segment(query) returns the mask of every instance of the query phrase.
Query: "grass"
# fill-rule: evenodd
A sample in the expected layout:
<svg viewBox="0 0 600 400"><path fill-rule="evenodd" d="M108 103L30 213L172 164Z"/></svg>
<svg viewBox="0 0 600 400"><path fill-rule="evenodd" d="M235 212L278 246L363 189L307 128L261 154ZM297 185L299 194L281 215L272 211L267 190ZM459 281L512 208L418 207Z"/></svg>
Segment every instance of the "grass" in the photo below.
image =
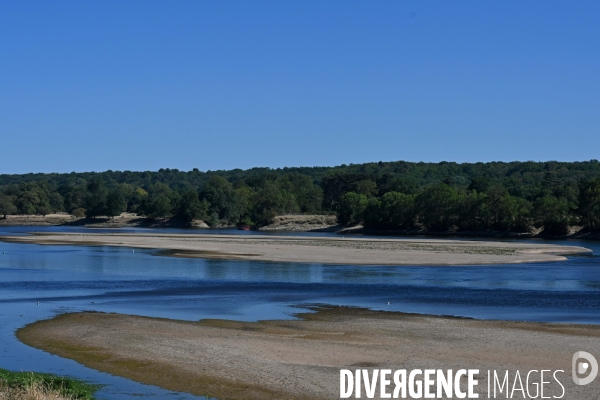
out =
<svg viewBox="0 0 600 400"><path fill-rule="evenodd" d="M28 372L14 372L0 368L0 400L17 400L64 400L79 399L92 400L94 392L99 389L99 385L94 385L71 378L58 376L44 373Z"/></svg>

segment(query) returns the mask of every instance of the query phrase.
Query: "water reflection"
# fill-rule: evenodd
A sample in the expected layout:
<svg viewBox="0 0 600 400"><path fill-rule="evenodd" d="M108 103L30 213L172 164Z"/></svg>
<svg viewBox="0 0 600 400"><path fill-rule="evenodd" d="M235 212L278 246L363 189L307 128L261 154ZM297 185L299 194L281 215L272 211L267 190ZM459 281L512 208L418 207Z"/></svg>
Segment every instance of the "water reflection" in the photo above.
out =
<svg viewBox="0 0 600 400"><path fill-rule="evenodd" d="M20 344L14 337L14 330L27 323L63 312L92 310L191 320L206 318L228 318L246 320L292 318L298 304L322 303L358 306L397 311L458 315L479 318L600 323L600 244L592 242L564 242L594 249L596 255L573 257L566 262L513 265L437 267L352 266L171 258L155 256L156 251L109 247L46 246L0 243L0 276L0 355L0 367L27 370L33 369L72 375L108 384L101 395L107 398L132 398L139 394L171 399L188 398L193 396L172 393L87 369L71 361L52 356ZM26 233L31 227L4 228L4 233Z"/></svg>

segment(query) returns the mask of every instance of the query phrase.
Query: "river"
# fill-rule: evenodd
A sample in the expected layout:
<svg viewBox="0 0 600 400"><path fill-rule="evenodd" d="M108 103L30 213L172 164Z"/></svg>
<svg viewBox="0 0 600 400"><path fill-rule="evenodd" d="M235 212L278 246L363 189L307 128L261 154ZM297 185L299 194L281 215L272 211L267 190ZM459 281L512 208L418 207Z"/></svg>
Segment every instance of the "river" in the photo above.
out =
<svg viewBox="0 0 600 400"><path fill-rule="evenodd" d="M188 320L207 318L222 318L253 321L257 320L291 318L305 305L326 304L367 307L372 309L493 319L600 324L600 242L568 240L551 243L588 247L594 251L593 255L574 256L563 262L483 266L421 267L399 266L355 266L170 258L156 255L158 251L110 247L52 246L0 243L0 367L15 370L32 370L72 376L104 385L96 397L103 399L132 399L142 397L157 399L198 399L191 395L171 392L89 369L71 361L23 345L14 337L15 330L36 320L50 318L60 313L89 310ZM30 231L80 231L86 228L49 227L0 227L0 234L24 234ZM207 232L250 234L254 233L234 230L220 230ZM169 230L169 232L199 232L183 230Z"/></svg>

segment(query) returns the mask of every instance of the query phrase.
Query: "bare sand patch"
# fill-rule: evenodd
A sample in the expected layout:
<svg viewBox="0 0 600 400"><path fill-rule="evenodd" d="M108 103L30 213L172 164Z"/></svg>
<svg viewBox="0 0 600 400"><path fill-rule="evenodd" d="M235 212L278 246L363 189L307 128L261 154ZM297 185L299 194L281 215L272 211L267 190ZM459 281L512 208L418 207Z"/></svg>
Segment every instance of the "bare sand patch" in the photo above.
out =
<svg viewBox="0 0 600 400"><path fill-rule="evenodd" d="M259 228L258 231L293 231L297 232L320 231L329 231L338 230L343 227L338 223L336 215L281 215L279 216L275 216L272 222L268 225Z"/></svg>
<svg viewBox="0 0 600 400"><path fill-rule="evenodd" d="M0 241L19 243L54 245L89 245L157 249L166 250L157 254L181 257L216 258L286 262L361 265L470 265L559 261L567 259L563 255L591 253L591 250L582 247L510 242L446 240L436 239L382 239L288 236L189 234L149 234L129 233L95 234L35 233L29 236L0 236Z"/></svg>
<svg viewBox="0 0 600 400"><path fill-rule="evenodd" d="M330 307L318 309L316 313L301 314L302 320L284 321L239 322L226 320L206 320L191 322L113 314L93 313L64 314L52 319L31 324L17 331L18 338L26 344L74 360L90 367L145 383L158 385L164 388L225 399L333 399L339 396L339 372L340 368L438 369L480 369L479 379L480 397L487 397L483 392L487 386L487 370L511 371L511 382L516 369L525 374L530 370L565 370L558 377L566 389L567 399L596 399L600 394L600 384L595 382L587 386L574 386L570 376L572 355L578 350L597 351L600 340L600 326L487 321L371 311L362 309ZM560 389L556 383L546 389L545 396L560 396Z"/></svg>
<svg viewBox="0 0 600 400"><path fill-rule="evenodd" d="M7 215L6 218L0 218L0 226L42 226L63 225L78 220L78 219L67 213L51 213L53 214L41 215Z"/></svg>

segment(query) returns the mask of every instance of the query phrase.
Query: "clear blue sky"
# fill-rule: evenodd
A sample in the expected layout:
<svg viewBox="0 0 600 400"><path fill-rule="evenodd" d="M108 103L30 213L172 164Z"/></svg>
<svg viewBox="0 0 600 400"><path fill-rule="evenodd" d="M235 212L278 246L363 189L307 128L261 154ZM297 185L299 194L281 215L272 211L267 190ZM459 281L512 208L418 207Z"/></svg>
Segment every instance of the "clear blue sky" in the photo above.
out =
<svg viewBox="0 0 600 400"><path fill-rule="evenodd" d="M383 160L436 161L587 160L600 157L600 2L596 1L231 1L4 1L0 3L0 173L124 170L156 170L162 167L207 170L236 168L329 165Z"/></svg>

